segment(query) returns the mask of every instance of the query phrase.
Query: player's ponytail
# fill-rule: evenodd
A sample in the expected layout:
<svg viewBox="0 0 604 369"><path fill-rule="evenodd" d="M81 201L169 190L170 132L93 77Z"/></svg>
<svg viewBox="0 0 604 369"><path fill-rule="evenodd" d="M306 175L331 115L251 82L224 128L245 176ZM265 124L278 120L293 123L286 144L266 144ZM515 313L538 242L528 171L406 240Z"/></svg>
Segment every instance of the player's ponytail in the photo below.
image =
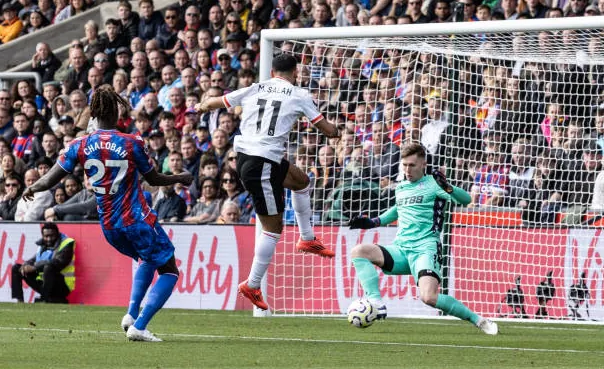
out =
<svg viewBox="0 0 604 369"><path fill-rule="evenodd" d="M130 105L128 101L115 92L112 86L108 84L105 84L98 87L94 92L90 103L91 117L96 119L100 122L113 125L117 122L119 115L118 109L121 104L123 109L130 110Z"/></svg>

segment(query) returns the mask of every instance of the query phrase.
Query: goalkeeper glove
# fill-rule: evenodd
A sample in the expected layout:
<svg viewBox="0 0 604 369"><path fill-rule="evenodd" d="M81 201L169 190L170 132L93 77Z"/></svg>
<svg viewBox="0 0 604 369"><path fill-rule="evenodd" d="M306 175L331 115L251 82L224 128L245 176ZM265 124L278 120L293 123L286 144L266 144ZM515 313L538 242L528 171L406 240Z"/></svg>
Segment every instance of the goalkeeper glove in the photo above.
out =
<svg viewBox="0 0 604 369"><path fill-rule="evenodd" d="M436 170L433 170L432 175L436 182L445 192L449 193L449 194L453 192L453 188L448 182L444 174L438 170L434 169Z"/></svg>
<svg viewBox="0 0 604 369"><path fill-rule="evenodd" d="M365 217L361 215L362 216L356 216L350 220L349 224L349 228L352 229L369 229L374 228L379 226L381 222L379 218L371 218Z"/></svg>

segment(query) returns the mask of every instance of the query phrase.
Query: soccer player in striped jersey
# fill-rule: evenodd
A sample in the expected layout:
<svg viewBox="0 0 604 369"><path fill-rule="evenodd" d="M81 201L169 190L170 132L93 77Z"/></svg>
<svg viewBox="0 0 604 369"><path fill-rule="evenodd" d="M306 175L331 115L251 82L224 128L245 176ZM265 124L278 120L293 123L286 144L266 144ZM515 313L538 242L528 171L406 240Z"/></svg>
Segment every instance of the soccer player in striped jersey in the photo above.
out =
<svg viewBox="0 0 604 369"><path fill-rule="evenodd" d="M129 109L129 103L118 95L110 85L103 85L96 90L91 100L91 116L97 119L99 129L91 134L72 141L49 172L23 193L23 197L27 200L32 199L34 193L46 190L54 186L66 175L72 172L77 163L82 165L96 195L99 216L103 233L108 242L120 252L137 260L142 260L134 276L128 313L124 317L121 324L130 340L139 341L162 341L146 329L147 325L156 312L161 308L170 296L178 278L179 273L174 256L174 247L157 220L157 215L146 202L139 181L139 171L150 185L165 186L180 183L189 185L194 177L188 173L170 176L159 173L152 167L142 137L117 132L118 105L125 109ZM149 292L148 302L140 312L141 302L151 284L156 270L160 276Z"/></svg>
<svg viewBox="0 0 604 369"><path fill-rule="evenodd" d="M271 79L253 85L230 93L224 96L211 98L195 106L198 111L204 113L212 110L237 106L242 106L241 135L235 136L234 148L237 153L237 170L245 188L252 196L256 213L262 226L262 233L255 247L255 253L249 278L239 285L239 292L260 308L266 310L269 306L264 302L260 288L260 282L267 270L282 232L284 204L284 188L292 189L292 202L301 236L297 244L298 251L316 254L325 257L334 257L334 252L324 246L321 240L315 238L313 229L311 225L310 180L304 172L284 159L284 148L294 123L304 114L314 126L328 137L339 137L339 132L336 126L327 122L314 103L309 92L294 85L297 75L297 60L292 55L281 54L273 58Z"/></svg>
<svg viewBox="0 0 604 369"><path fill-rule="evenodd" d="M452 296L438 293L441 280L441 251L440 235L444 219L444 208L447 200L466 205L470 202L470 195L462 189L449 184L443 174L435 170L431 176L425 175L426 165L426 150L422 145L415 143L405 145L401 150L402 166L406 178L397 185L395 191L396 204L376 218L354 217L349 224L351 229L370 229L398 221L398 228L396 237L392 245L362 244L356 245L351 252L352 261L366 296L378 309L378 319L385 319L387 314L386 306L382 300L378 284L379 280L375 265L381 268L384 273L390 275L412 275L419 287L420 299L426 304L458 318L471 322L487 334L494 335L498 333L498 327L495 323L478 315Z"/></svg>

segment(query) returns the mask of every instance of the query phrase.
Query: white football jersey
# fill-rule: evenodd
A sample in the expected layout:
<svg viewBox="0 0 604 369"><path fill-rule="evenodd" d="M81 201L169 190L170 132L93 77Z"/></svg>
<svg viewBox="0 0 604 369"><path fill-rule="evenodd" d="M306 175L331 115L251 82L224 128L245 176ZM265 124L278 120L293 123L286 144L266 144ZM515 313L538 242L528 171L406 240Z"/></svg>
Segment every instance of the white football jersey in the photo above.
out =
<svg viewBox="0 0 604 369"><path fill-rule="evenodd" d="M286 143L293 125L301 115L305 116L314 124L324 118L315 105L309 92L292 84L283 78L276 77L267 81L251 85L253 86L234 91L222 97L226 107L242 106L242 120L240 126L241 135L236 136L234 142L234 150L248 155L263 157L278 163L282 160Z"/></svg>

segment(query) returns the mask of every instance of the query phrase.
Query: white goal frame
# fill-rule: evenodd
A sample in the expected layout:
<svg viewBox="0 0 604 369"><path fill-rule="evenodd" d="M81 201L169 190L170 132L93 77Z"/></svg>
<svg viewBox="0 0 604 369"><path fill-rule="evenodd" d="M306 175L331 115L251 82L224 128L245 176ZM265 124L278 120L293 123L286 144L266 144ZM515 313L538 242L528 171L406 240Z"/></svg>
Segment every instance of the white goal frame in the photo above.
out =
<svg viewBox="0 0 604 369"><path fill-rule="evenodd" d="M465 35L487 33L536 32L545 31L582 30L604 29L604 16L594 16L592 17L582 17L547 19L511 20L480 22L442 23L346 27L313 28L277 29L266 29L261 31L260 50L259 81L264 81L270 79L271 66L274 54L274 43L289 40L297 41L322 40L330 40L352 38L407 37L416 37L446 35ZM552 320L496 318L494 320L512 321L536 323L556 323L589 324L603 325L604 321L594 321ZM270 311L264 312L258 309L254 309L254 316L259 317L271 316ZM261 232L261 223L256 221L256 243ZM262 289L266 295L266 276L264 277ZM514 59L524 59L520 57L509 56ZM414 314L413 318L423 318ZM430 316L425 318L434 319L435 317ZM321 315L312 315L316 317Z"/></svg>

